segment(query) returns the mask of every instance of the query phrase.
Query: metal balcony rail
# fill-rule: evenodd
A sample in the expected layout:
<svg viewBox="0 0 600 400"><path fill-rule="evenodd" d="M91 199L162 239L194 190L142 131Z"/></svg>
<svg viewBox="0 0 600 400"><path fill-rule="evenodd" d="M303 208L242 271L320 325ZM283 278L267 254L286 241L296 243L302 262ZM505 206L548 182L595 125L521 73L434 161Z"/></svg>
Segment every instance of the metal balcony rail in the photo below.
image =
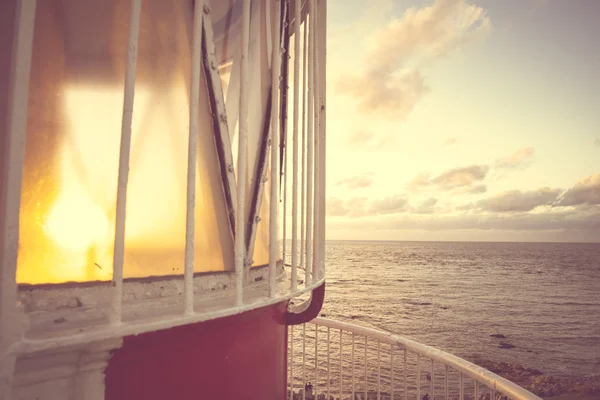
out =
<svg viewBox="0 0 600 400"><path fill-rule="evenodd" d="M290 328L288 346L288 398L303 399L361 399L365 400L424 399L496 400L501 399L526 400L541 400L540 398L517 385L477 365L445 352L390 333L343 322L317 318L309 323Z"/></svg>

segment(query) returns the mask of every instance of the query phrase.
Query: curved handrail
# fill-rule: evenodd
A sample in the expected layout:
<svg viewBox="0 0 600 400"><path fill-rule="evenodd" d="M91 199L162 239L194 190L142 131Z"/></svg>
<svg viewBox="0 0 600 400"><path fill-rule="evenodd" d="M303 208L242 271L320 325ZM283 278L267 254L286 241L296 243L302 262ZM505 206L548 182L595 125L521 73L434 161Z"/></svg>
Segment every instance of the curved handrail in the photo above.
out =
<svg viewBox="0 0 600 400"><path fill-rule="evenodd" d="M516 400L543 400L537 396L516 384L486 369L446 352L391 333L348 323L321 318L315 318L310 322L317 325L327 327L334 329L339 329L374 338L388 344L397 344L411 351L451 367L473 379Z"/></svg>

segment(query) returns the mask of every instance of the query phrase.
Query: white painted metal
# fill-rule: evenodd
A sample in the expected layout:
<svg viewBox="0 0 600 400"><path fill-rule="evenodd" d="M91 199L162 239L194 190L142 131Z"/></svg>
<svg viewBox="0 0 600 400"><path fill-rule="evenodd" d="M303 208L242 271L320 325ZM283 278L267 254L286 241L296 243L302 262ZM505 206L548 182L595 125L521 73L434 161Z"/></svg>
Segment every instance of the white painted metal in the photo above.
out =
<svg viewBox="0 0 600 400"><path fill-rule="evenodd" d="M343 356L342 339L344 333L352 335L352 345L350 357L352 365L351 385L352 389L352 399L355 395L355 368L354 345L356 335L362 336L378 341L377 395L379 400L382 395L381 388L380 347L379 343L391 344L391 349L397 346L404 350L404 399L417 395L420 400L420 389L421 359L426 358L432 361L431 392L433 396L434 378L434 364L444 365L445 371L445 394L448 399L450 393L448 376L450 369L459 373L459 382L452 390L455 397L457 393L460 398L464 398L464 377L475 380L477 393L479 393L479 385L483 385L495 393L499 392L511 399L522 400L541 400L540 398L517 385L485 369L458 357L426 345L421 344L394 334L343 322L329 320L320 318L316 318L310 323L323 327L340 330L340 396L342 396L342 382L344 378L342 371L342 360ZM407 357L408 353L414 354L416 358L415 370L410 376L416 376L416 391L410 392L406 381L409 375ZM390 356L392 361L391 376L392 387L390 391L393 397L393 370L393 350Z"/></svg>
<svg viewBox="0 0 600 400"><path fill-rule="evenodd" d="M279 175L279 105L281 53L280 38L279 34L280 30L280 18L274 18L272 30L272 41L273 45L271 59L272 70L271 95L271 116L270 137L271 143L270 147L271 163L270 187L271 191L270 195L269 242L269 296L273 298L276 294L276 270L278 251L278 237L277 233L278 221L277 217L278 213ZM280 4L280 0L274 0L274 14L279 16Z"/></svg>
<svg viewBox="0 0 600 400"><path fill-rule="evenodd" d="M0 398L10 399L16 356L8 354L9 347L20 338L22 326L17 310L17 295L16 274L19 234L19 214L21 195L23 166L27 120L30 69L31 65L36 7L36 0L21 0L17 4L15 37L13 43L11 73L12 84L9 91L7 131L5 146L6 154L0 154L1 170L6 171L6 177L0 177L0 185L5 185L0 190L0 195L4 193L4 198L0 198L0 269Z"/></svg>
<svg viewBox="0 0 600 400"><path fill-rule="evenodd" d="M200 81L202 38L203 4L203 0L200 0L194 10L192 48L191 82L190 93L189 124L188 158L187 175L186 225L185 244L184 275L184 291L185 305L184 309L186 314L192 314L194 311L194 288L193 284L194 270L194 252L195 218L196 180L197 149L198 147L198 128Z"/></svg>
<svg viewBox="0 0 600 400"><path fill-rule="evenodd" d="M391 369L390 378L391 386L390 390L391 396L391 400L394 400L394 349L394 344L390 344L390 371Z"/></svg>
<svg viewBox="0 0 600 400"><path fill-rule="evenodd" d="M126 201L129 171L129 163L131 143L133 109L139 32L142 0L132 0L127 49L127 62L126 66L123 113L122 121L117 193L115 225L114 253L113 258L113 289L111 309L109 315L111 324L117 325L122 323L123 271L125 244Z"/></svg>
<svg viewBox="0 0 600 400"><path fill-rule="evenodd" d="M244 273L246 256L245 227L245 203L246 181L247 150L248 124L248 94L249 75L248 54L250 29L250 2L247 1L243 3L242 20L242 26L240 82L239 115L238 144L237 191L235 246L236 299L236 306L243 304Z"/></svg>
<svg viewBox="0 0 600 400"><path fill-rule="evenodd" d="M306 225L306 255L305 255L307 279L305 285L314 280L315 277L311 274L312 270L313 255L313 232L314 178L314 80L314 39L315 30L314 19L312 13L315 8L315 0L309 0L309 10L308 57L308 76L307 99L308 104L307 109L307 129L308 133L307 138L307 180L306 184L307 196Z"/></svg>
<svg viewBox="0 0 600 400"><path fill-rule="evenodd" d="M293 291L297 288L298 248L298 196L299 142L299 134L298 136L299 120L300 78L300 68L301 32L301 12L300 1L296 0L294 4L294 57L293 110L293 119L292 138L293 142L292 159L293 166L292 175L292 227L291 260L291 287Z"/></svg>
<svg viewBox="0 0 600 400"><path fill-rule="evenodd" d="M319 196L315 200L319 205L320 212L316 221L319 233L319 239L317 251L318 275L318 280L325 278L325 262L326 216L326 153L326 95L327 89L326 76L327 16L327 0L318 0L318 32L316 45L317 49L316 69L319 81L317 96L318 102L317 106L318 118L319 163Z"/></svg>
<svg viewBox="0 0 600 400"><path fill-rule="evenodd" d="M318 336L319 326L315 324L315 335L314 356L314 375L315 373L314 382L315 382L314 387L313 395L316 399L317 398L318 378L319 378L318 365Z"/></svg>
<svg viewBox="0 0 600 400"><path fill-rule="evenodd" d="M306 123L307 90L308 86L307 78L308 62L308 22L305 22L303 32L303 54L302 61L303 67L302 76L302 136L301 149L302 147L301 162L301 215L300 219L301 223L300 246L300 266L305 267L305 285L309 283L310 272L308 268L306 268L306 242L305 238L306 226L306 211L307 195L306 190L307 170L306 160L307 158Z"/></svg>

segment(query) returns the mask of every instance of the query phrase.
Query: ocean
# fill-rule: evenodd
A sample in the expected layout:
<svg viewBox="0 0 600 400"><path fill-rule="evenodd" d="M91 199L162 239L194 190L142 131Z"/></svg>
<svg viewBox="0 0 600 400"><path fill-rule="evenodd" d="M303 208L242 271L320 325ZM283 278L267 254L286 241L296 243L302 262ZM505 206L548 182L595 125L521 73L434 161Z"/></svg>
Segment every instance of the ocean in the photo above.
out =
<svg viewBox="0 0 600 400"><path fill-rule="evenodd" d="M471 361L482 359L515 363L558 377L578 377L600 373L600 244L544 243L408 242L328 241L326 250L327 272L326 298L321 314L328 318L346 321L388 331L449 352ZM505 335L504 341L516 346L510 349L499 348L499 339L489 336L493 334Z"/></svg>

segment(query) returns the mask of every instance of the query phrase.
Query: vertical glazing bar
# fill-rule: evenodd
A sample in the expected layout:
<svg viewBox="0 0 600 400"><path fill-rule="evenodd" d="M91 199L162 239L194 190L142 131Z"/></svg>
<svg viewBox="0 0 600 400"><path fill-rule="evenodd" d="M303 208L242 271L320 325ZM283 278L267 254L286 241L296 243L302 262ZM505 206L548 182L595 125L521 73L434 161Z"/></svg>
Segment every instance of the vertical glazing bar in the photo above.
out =
<svg viewBox="0 0 600 400"><path fill-rule="evenodd" d="M417 358L416 362L417 366L416 377L417 395L417 399L420 399L421 385L421 372L420 359L420 355L421 354L417 353Z"/></svg>
<svg viewBox="0 0 600 400"><path fill-rule="evenodd" d="M326 398L329 399L330 397L330 327L327 327L327 389Z"/></svg>
<svg viewBox="0 0 600 400"><path fill-rule="evenodd" d="M33 0L21 0L16 3L15 23L12 53L4 54L3 57L12 57L9 88L9 95L6 126L7 130L3 145L4 154L0 154L0 171L7 173L1 178L0 185L5 185L4 190L0 189L0 193L4 193L4 198L0 198L0 279L0 365L0 398L9 400L16 361L16 356L5 354L7 348L24 332L19 332L14 321L17 293L16 274L18 253L20 205L27 124L28 98L30 82L30 74L37 2Z"/></svg>
<svg viewBox="0 0 600 400"><path fill-rule="evenodd" d="M294 81L293 92L294 96L293 101L293 129L292 133L293 139L293 143L292 200L292 232L291 255L291 287L292 291L297 289L298 246L298 185L299 149L298 136L299 116L300 72L300 63L301 35L300 30L301 12L300 1L294 1Z"/></svg>
<svg viewBox="0 0 600 400"><path fill-rule="evenodd" d="M405 347L403 350L403 373L404 393L404 399L407 400L408 398L408 394L407 375L407 351Z"/></svg>
<svg viewBox="0 0 600 400"><path fill-rule="evenodd" d="M111 308L109 316L110 323L114 325L120 324L122 320L123 269L125 245L125 225L130 152L131 143L133 110L135 86L137 58L138 42L142 0L132 0L128 35L127 60L125 75L125 81L123 111L121 133L116 209L114 249L113 254L113 268Z"/></svg>
<svg viewBox="0 0 600 400"><path fill-rule="evenodd" d="M381 346L381 343L378 339L377 346L377 366L378 370L377 375L377 399L380 400L381 394L381 354L380 350Z"/></svg>
<svg viewBox="0 0 600 400"><path fill-rule="evenodd" d="M339 374L339 393L340 399L342 398L343 394L343 388L342 384L343 380L343 361L342 363L343 357L342 358L343 352L343 347L342 342L343 336L343 332L340 328L340 340L339 345L340 343L340 347Z"/></svg>
<svg viewBox="0 0 600 400"><path fill-rule="evenodd" d="M314 178L314 53L314 40L315 28L313 12L315 8L315 0L309 0L310 7L309 10L309 35L308 66L308 100L307 115L308 119L307 124L308 131L307 144L307 200L306 223L306 273L309 278L305 284L315 280L315 276L311 274L313 265L313 218L314 192L313 188Z"/></svg>
<svg viewBox="0 0 600 400"><path fill-rule="evenodd" d="M317 398L318 377L318 326L319 325L315 324L315 349L314 347L315 353L315 359L314 357L315 363L314 369L315 379L314 390L313 394L314 398Z"/></svg>
<svg viewBox="0 0 600 400"><path fill-rule="evenodd" d="M364 338L364 391L364 398L367 399L368 383L368 370L367 372L368 358L367 352L368 344L368 338L366 335Z"/></svg>
<svg viewBox="0 0 600 400"><path fill-rule="evenodd" d="M301 389L305 384L306 386L306 324L303 324L302 335L302 362L303 378L301 386ZM306 392L307 391L303 390L303 400L307 399L306 398Z"/></svg>
<svg viewBox="0 0 600 400"><path fill-rule="evenodd" d="M274 14L272 36L272 68L271 95L272 100L270 134L271 142L271 164L270 189L269 238L270 243L269 250L269 295L272 299L276 294L276 284L278 245L278 237L277 232L278 220L277 216L279 203L278 199L279 187L279 107L280 77L281 54L280 33L280 18L281 20L279 0L274 0ZM245 1L244 5L249 2Z"/></svg>
<svg viewBox="0 0 600 400"><path fill-rule="evenodd" d="M464 400L464 377L462 372L459 372L459 398L460 400Z"/></svg>
<svg viewBox="0 0 600 400"><path fill-rule="evenodd" d="M431 398L434 399L435 397L435 364L433 358L431 361Z"/></svg>
<svg viewBox="0 0 600 400"><path fill-rule="evenodd" d="M326 178L327 174L326 149L327 142L326 137L326 78L327 14L327 0L318 0L318 42L317 49L318 53L317 62L317 68L319 72L318 79L317 105L318 121L319 159L319 196L316 201L319 203L319 218L318 222L319 228L318 271L319 271L318 278L321 279L325 277L325 256L326 248L325 244L326 232Z"/></svg>
<svg viewBox="0 0 600 400"><path fill-rule="evenodd" d="M290 343L290 396L290 400L294 395L294 325L290 325L290 333L292 337L291 336Z"/></svg>
<svg viewBox="0 0 600 400"><path fill-rule="evenodd" d="M235 241L235 265L236 287L236 305L243 305L244 273L246 256L245 233L245 204L246 182L247 147L248 125L249 71L249 53L250 17L250 1L243 2L242 21L242 33L240 65L240 78L239 117L237 186L236 224Z"/></svg>
<svg viewBox="0 0 600 400"><path fill-rule="evenodd" d="M306 164L307 155L306 128L306 112L307 100L306 100L308 84L307 80L308 58L308 19L306 19L304 23L303 36L303 61L302 108L302 139L301 146L302 150L301 159L302 166L301 185L301 216L300 220L301 226L301 231L300 238L301 242L300 247L300 265L305 267L305 284L308 284L309 278L309 271L306 267L305 263L306 237L306 218L305 214L306 210L306 181L307 177Z"/></svg>
<svg viewBox="0 0 600 400"><path fill-rule="evenodd" d="M351 379L351 387L352 399L354 399L355 395L355 335L353 331L352 336L351 357L351 361L352 367L351 372L352 370Z"/></svg>
<svg viewBox="0 0 600 400"><path fill-rule="evenodd" d="M392 343L390 346L390 365L391 363L390 370L390 378L391 386L390 390L391 396L391 400L394 400L394 346Z"/></svg>
<svg viewBox="0 0 600 400"><path fill-rule="evenodd" d="M198 138L199 99L202 37L203 4L203 0L199 0L194 7L192 50L191 82L190 93L189 126L188 153L187 178L186 222L184 268L184 285L185 313L189 315L194 313L194 247L195 225L195 203L196 181L196 173Z"/></svg>
<svg viewBox="0 0 600 400"><path fill-rule="evenodd" d="M317 111L318 107L319 80L317 36L318 36L318 12L315 1L311 10L311 17L313 22L311 25L313 34L312 35L313 63L313 107L309 110L313 115L314 160L314 165L313 170L314 174L313 191L314 195L313 206L313 244L312 277L313 283L319 279L317 271L320 244L319 227L319 207L320 189L319 180L320 176L319 165L320 160L319 155L319 144L318 115Z"/></svg>
<svg viewBox="0 0 600 400"><path fill-rule="evenodd" d="M449 370L448 365L445 365L445 384L444 382L445 397L444 395L445 400L448 400L449 398L449 384L448 386L449 380Z"/></svg>

